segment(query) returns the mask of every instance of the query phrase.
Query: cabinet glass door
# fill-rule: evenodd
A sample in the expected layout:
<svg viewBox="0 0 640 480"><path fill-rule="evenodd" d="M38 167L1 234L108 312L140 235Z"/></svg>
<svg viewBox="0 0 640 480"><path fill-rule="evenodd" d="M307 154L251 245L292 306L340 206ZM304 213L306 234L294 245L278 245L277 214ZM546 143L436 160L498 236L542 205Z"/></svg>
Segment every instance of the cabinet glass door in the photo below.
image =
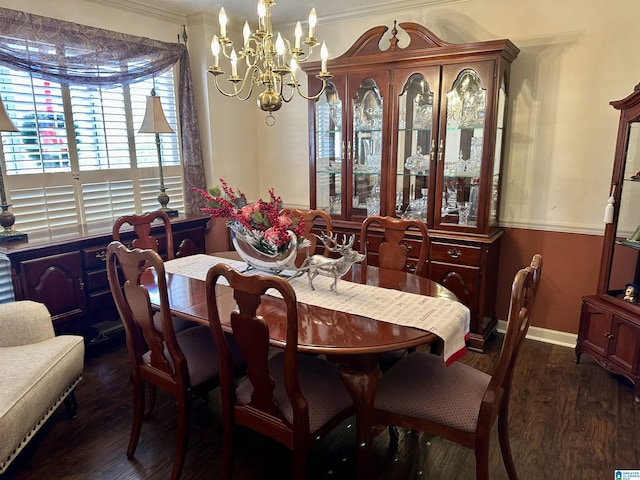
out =
<svg viewBox="0 0 640 480"><path fill-rule="evenodd" d="M323 95L317 100L315 109L316 147L315 180L316 196L316 208L325 210L331 214L338 215L343 214L342 207L343 149L343 136L342 101L334 84L329 83Z"/></svg>
<svg viewBox="0 0 640 480"><path fill-rule="evenodd" d="M353 135L352 142L353 154L352 215L380 215L381 195L381 177L383 144L382 139L383 115L383 100L375 80L371 78L365 78L360 83L353 97L351 110L352 114Z"/></svg>
<svg viewBox="0 0 640 480"><path fill-rule="evenodd" d="M615 244L613 250L613 256L607 290L608 295L624 300L626 288L630 284L640 287L640 211L638 207L640 203L640 120L629 124L628 133L628 140L622 180L621 184L613 187L621 189L617 228L615 235Z"/></svg>
<svg viewBox="0 0 640 480"><path fill-rule="evenodd" d="M475 70L468 68L461 71L446 95L446 128L440 222L446 224L457 224L461 226L477 226L480 182L483 153L484 128L486 105L486 91L479 76Z"/></svg>
<svg viewBox="0 0 640 480"><path fill-rule="evenodd" d="M434 95L428 82L421 73L415 73L410 76L398 98L398 131L397 158L395 185L395 216L399 217L420 219L426 222L428 213L428 202L429 174L432 167L435 150L435 141L433 124L434 108Z"/></svg>

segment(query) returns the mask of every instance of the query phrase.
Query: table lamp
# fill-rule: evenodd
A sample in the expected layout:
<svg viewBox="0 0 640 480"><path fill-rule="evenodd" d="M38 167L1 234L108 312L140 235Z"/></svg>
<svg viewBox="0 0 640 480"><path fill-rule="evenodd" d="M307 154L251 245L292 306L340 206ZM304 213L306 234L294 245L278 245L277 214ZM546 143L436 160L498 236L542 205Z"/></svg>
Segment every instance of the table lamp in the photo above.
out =
<svg viewBox="0 0 640 480"><path fill-rule="evenodd" d="M2 170L2 166L0 165L0 225L4 228L0 233L0 242L19 240L27 240L27 234L19 232L13 229L15 221L15 216L8 210L12 205L7 203L4 181ZM8 116L0 96L0 132L17 132L19 131Z"/></svg>
<svg viewBox="0 0 640 480"><path fill-rule="evenodd" d="M166 118L162 108L160 97L156 96L155 89L151 89L151 95L147 99L145 114L139 133L154 133L158 159L159 168L160 190L158 197L158 201L161 206L160 210L164 211L168 216L173 217L178 215L178 211L167 207L169 200L164 183L160 143L160 133L174 133Z"/></svg>

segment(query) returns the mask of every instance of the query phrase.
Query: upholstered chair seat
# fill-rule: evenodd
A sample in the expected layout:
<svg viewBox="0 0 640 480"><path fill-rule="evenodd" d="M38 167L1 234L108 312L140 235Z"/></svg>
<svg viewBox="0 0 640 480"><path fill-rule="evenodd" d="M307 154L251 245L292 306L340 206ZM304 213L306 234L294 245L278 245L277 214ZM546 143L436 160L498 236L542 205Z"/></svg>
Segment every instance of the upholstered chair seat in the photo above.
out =
<svg viewBox="0 0 640 480"><path fill-rule="evenodd" d="M308 355L298 355L299 381L300 389L308 404L309 416L309 429L312 433L318 430L341 412L351 407L353 401L345 388L344 384L339 375L337 366L317 357ZM273 395L283 415L288 422L293 423L293 410L285 388L284 372L285 368L285 354L280 352L269 359L269 369L275 384ZM241 383L237 390L237 400L239 404L246 404L250 402L253 389L251 382L247 379Z"/></svg>
<svg viewBox="0 0 640 480"><path fill-rule="evenodd" d="M478 416L483 398L491 379L490 375L459 362L447 367L442 357L428 353L415 352L403 358L383 376L380 382L375 401L375 408L387 411L393 411L405 416L424 419L468 432L476 431ZM423 375L423 380L419 382L415 381L415 375ZM398 392L403 392L402 401L398 400Z"/></svg>

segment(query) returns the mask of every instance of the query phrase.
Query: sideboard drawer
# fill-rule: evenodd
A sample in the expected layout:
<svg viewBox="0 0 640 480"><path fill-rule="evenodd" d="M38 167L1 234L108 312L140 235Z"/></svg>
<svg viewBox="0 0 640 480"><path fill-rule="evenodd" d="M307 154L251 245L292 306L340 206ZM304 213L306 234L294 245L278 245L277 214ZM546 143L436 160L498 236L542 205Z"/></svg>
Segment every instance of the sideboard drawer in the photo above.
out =
<svg viewBox="0 0 640 480"><path fill-rule="evenodd" d="M432 242L429 259L431 261L444 262L474 266L480 266L482 257L482 253L481 248L472 246L450 243L444 243Z"/></svg>

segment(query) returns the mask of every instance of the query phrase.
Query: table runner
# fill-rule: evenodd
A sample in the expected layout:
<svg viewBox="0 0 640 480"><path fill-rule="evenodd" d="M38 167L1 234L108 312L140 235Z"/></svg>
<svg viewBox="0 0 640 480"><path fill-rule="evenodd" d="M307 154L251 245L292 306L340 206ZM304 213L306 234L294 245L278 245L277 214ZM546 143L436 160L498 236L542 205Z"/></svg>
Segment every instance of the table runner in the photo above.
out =
<svg viewBox="0 0 640 480"><path fill-rule="evenodd" d="M426 330L440 337L444 343L443 357L448 365L466 353L465 342L468 338L470 322L470 311L465 305L456 301L345 281L338 281L338 295L328 289L333 278L319 276L314 279L314 291L308 286L307 275L288 279L295 291L299 302L396 324ZM197 279L204 281L210 267L218 263L225 263L240 271L247 270L245 262L203 254L197 254L165 262L165 272ZM284 271L283 276L295 275L296 271ZM251 270L245 273L265 273L255 270ZM224 279L218 281L223 284Z"/></svg>

